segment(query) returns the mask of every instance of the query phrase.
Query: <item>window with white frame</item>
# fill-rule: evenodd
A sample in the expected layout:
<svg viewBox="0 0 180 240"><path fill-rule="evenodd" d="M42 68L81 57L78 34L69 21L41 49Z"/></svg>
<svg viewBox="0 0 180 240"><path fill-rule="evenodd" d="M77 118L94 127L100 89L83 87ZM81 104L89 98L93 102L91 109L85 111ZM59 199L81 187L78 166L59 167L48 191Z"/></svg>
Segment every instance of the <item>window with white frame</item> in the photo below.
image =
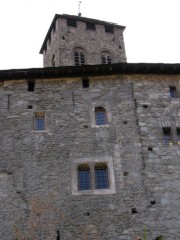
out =
<svg viewBox="0 0 180 240"><path fill-rule="evenodd" d="M74 163L72 179L72 191L73 195L90 194L111 194L115 193L114 173L113 169L113 165L112 158L106 158L104 159L96 159L92 161L87 162L86 160L78 160Z"/></svg>
<svg viewBox="0 0 180 240"><path fill-rule="evenodd" d="M96 103L92 103L92 106L90 108L90 119L91 127L98 127L96 128L103 127L107 127L111 124L112 120L112 117L110 105L108 103L101 101L97 101Z"/></svg>

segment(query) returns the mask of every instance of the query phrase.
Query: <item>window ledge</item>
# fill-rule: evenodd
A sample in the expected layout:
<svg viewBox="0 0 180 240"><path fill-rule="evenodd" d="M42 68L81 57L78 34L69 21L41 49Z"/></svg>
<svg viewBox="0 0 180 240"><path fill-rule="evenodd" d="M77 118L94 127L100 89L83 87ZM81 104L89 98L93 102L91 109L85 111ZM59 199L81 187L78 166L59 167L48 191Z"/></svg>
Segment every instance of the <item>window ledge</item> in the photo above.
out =
<svg viewBox="0 0 180 240"><path fill-rule="evenodd" d="M49 130L33 130L30 132L35 133L49 133Z"/></svg>
<svg viewBox="0 0 180 240"><path fill-rule="evenodd" d="M109 127L109 124L106 124L102 125L95 125L96 128L107 127Z"/></svg>
<svg viewBox="0 0 180 240"><path fill-rule="evenodd" d="M86 190L78 191L80 190L74 191L71 193L74 195L104 195L109 194L113 194L117 193L115 191L115 189L96 189L94 190Z"/></svg>

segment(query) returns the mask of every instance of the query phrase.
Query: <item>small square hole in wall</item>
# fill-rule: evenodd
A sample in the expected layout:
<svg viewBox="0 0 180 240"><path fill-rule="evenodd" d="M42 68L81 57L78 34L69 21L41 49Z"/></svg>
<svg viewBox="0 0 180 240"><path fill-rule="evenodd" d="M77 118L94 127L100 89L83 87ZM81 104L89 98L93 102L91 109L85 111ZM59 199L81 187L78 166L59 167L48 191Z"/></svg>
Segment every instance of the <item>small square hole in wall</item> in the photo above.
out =
<svg viewBox="0 0 180 240"><path fill-rule="evenodd" d="M148 147L148 151L152 151L151 152L153 151L153 147Z"/></svg>
<svg viewBox="0 0 180 240"><path fill-rule="evenodd" d="M162 235L157 237L153 240L163 240L163 236Z"/></svg>
<svg viewBox="0 0 180 240"><path fill-rule="evenodd" d="M132 214L136 214L137 212L136 208L132 208L131 210Z"/></svg>
<svg viewBox="0 0 180 240"><path fill-rule="evenodd" d="M127 124L127 120L124 120L123 123L126 124Z"/></svg>
<svg viewBox="0 0 180 240"><path fill-rule="evenodd" d="M28 105L28 109L33 109L33 106L32 105Z"/></svg>
<svg viewBox="0 0 180 240"><path fill-rule="evenodd" d="M151 205L155 205L156 203L155 199L154 201L153 199L151 202L150 200Z"/></svg>
<svg viewBox="0 0 180 240"><path fill-rule="evenodd" d="M143 108L147 109L149 107L147 106L149 105L145 104L144 103Z"/></svg>
<svg viewBox="0 0 180 240"><path fill-rule="evenodd" d="M128 173L130 172L127 171L123 172L124 177L125 176L128 176L130 174Z"/></svg>

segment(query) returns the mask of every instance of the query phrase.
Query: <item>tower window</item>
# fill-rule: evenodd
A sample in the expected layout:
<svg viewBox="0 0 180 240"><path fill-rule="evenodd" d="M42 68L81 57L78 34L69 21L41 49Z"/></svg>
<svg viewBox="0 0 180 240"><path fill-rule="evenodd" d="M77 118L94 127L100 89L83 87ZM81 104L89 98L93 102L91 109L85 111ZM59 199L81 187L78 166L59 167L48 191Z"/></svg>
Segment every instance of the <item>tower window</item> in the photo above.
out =
<svg viewBox="0 0 180 240"><path fill-rule="evenodd" d="M176 98L176 87L174 86L170 86L169 89L171 99L172 98Z"/></svg>
<svg viewBox="0 0 180 240"><path fill-rule="evenodd" d="M33 80L28 80L28 91L34 91L35 87L35 81Z"/></svg>
<svg viewBox="0 0 180 240"><path fill-rule="evenodd" d="M114 28L111 26L105 25L105 32L108 33L114 33Z"/></svg>
<svg viewBox="0 0 180 240"><path fill-rule="evenodd" d="M101 107L96 107L95 110L95 119L96 125L106 125L107 123L107 119L106 112L105 108Z"/></svg>
<svg viewBox="0 0 180 240"><path fill-rule="evenodd" d="M101 165L95 165L95 188L98 189L108 189L109 187L108 172L107 165L105 164Z"/></svg>
<svg viewBox="0 0 180 240"><path fill-rule="evenodd" d="M86 22L86 29L89 30L96 30L96 25L94 23L90 22Z"/></svg>
<svg viewBox="0 0 180 240"><path fill-rule="evenodd" d="M172 142L171 131L170 127L164 127L163 130L163 139L165 144L168 145L172 145Z"/></svg>
<svg viewBox="0 0 180 240"><path fill-rule="evenodd" d="M78 186L79 190L90 190L91 186L91 182L90 167L87 165L80 165L78 168Z"/></svg>
<svg viewBox="0 0 180 240"><path fill-rule="evenodd" d="M38 131L42 131L45 130L46 126L45 121L45 113L43 112L37 112L36 114L35 112L34 119L34 130Z"/></svg>
<svg viewBox="0 0 180 240"><path fill-rule="evenodd" d="M85 64L85 55L83 51L81 50L76 50L74 53L74 61L76 66L80 66Z"/></svg>
<svg viewBox="0 0 180 240"><path fill-rule="evenodd" d="M109 55L102 55L101 58L102 64L111 64L112 62L111 56Z"/></svg>
<svg viewBox="0 0 180 240"><path fill-rule="evenodd" d="M77 21L73 19L67 19L67 26L73 27L77 27Z"/></svg>

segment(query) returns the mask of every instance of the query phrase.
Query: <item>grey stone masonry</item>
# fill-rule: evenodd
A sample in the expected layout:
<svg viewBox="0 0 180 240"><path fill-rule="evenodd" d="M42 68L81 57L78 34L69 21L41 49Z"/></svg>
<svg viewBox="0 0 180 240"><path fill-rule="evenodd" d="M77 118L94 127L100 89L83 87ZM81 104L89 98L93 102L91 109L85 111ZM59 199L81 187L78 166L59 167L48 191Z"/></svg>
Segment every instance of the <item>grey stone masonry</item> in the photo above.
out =
<svg viewBox="0 0 180 240"><path fill-rule="evenodd" d="M75 65L74 52L76 51L83 52L85 60L84 64L93 65L102 63L102 56L104 56L104 63L108 63L107 57L109 56L111 58L111 62L114 63L126 62L126 56L123 36L123 32L125 27L118 25L110 23L92 19L68 15L56 15L47 34L41 49L39 53L43 54L44 67L61 66L71 66ZM87 24L91 23L90 30ZM68 25L68 21L70 21L70 25ZM75 27L73 24L76 23ZM91 25L94 27L92 29Z"/></svg>
<svg viewBox="0 0 180 240"><path fill-rule="evenodd" d="M37 239L52 240L86 240L90 239L101 240L140 240L147 234L147 240L161 239L166 240L180 240L180 146L178 142L177 130L180 126L180 75L146 74L132 74L109 74L98 76L89 76L89 87L83 88L81 77L76 77L34 78L35 84L34 91L28 91L27 79L22 78L0 81L0 88L0 182L0 239L5 240ZM97 189L94 184L96 177L94 171L95 167L103 164L108 167L108 189ZM79 190L78 165L89 165L91 173L91 190ZM102 107L106 110L107 120L106 125L97 125L95 121L95 107ZM36 115L41 117L39 121L45 121L45 127L41 130L35 129ZM167 140L168 135L163 136L163 128L169 128L171 140ZM176 97L170 95L169 87L174 85L176 92ZM65 20L61 19L57 22L62 28ZM83 27L83 23L77 23Z"/></svg>

